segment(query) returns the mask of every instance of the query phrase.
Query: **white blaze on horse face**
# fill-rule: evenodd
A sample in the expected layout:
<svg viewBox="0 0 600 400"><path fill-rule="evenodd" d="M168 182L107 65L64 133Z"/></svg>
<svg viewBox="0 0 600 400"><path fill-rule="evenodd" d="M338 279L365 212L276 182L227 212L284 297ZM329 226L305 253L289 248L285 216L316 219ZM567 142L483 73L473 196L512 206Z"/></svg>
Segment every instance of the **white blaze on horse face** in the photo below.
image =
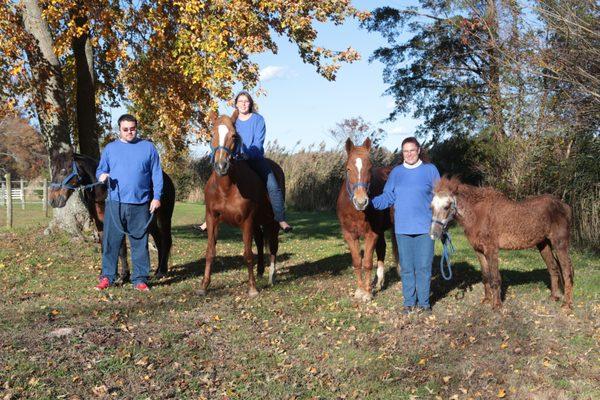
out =
<svg viewBox="0 0 600 400"><path fill-rule="evenodd" d="M450 196L445 195L441 196L437 194L433 197L431 204L432 208L433 208L433 212L437 212L442 210L451 203L452 200Z"/></svg>
<svg viewBox="0 0 600 400"><path fill-rule="evenodd" d="M229 133L229 130L226 125L221 124L221 125L218 126L219 140L219 146L224 146L227 134Z"/></svg>
<svg viewBox="0 0 600 400"><path fill-rule="evenodd" d="M362 160L361 158L357 158L355 161L355 163L358 173L358 182L362 181L361 180L361 175L362 165Z"/></svg>

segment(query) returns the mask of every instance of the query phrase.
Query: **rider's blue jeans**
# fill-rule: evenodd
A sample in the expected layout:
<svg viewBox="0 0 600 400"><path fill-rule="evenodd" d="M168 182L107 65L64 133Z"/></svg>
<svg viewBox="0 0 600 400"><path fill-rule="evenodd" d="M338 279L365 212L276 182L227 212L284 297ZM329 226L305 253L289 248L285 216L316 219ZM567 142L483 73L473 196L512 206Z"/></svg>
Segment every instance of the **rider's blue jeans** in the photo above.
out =
<svg viewBox="0 0 600 400"><path fill-rule="evenodd" d="M121 203L107 200L105 210L103 240L102 276L107 277L112 285L116 277L118 262L118 257L121 244L125 235L121 231L130 233L129 238L131 250L132 272L131 281L134 285L143 282L147 282L149 276L150 266L148 247L148 234L144 231L144 227L150 216L148 203L136 204Z"/></svg>
<svg viewBox="0 0 600 400"><path fill-rule="evenodd" d="M401 270L402 288L404 300L403 306L417 306L425 308L429 308L430 284L432 273L432 265L434 253L434 241L426 234L412 235L396 234Z"/></svg>
<svg viewBox="0 0 600 400"><path fill-rule="evenodd" d="M284 201L284 196L272 170L270 165L266 159L262 158L260 159L247 160L248 165L260 176L261 180L266 183L266 187L268 192L274 215L274 219L279 222L285 220Z"/></svg>

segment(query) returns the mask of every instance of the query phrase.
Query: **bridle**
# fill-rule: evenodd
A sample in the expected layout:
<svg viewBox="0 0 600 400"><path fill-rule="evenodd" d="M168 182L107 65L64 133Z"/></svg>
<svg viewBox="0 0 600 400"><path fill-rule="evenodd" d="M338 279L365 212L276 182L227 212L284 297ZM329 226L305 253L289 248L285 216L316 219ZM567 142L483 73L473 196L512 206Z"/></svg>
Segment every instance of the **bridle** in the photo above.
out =
<svg viewBox="0 0 600 400"><path fill-rule="evenodd" d="M358 182L354 184L350 184L348 171L346 171L346 187L350 200L354 199L354 194L355 190L361 187L365 188L366 192L368 193L370 185L370 183Z"/></svg>
<svg viewBox="0 0 600 400"><path fill-rule="evenodd" d="M238 135L237 134L234 138L234 144L233 149L231 149L225 146L212 146L212 144L209 144L211 150L210 161L211 159L211 164L214 163L215 156L217 151L222 150L231 158L236 152L240 140Z"/></svg>
<svg viewBox="0 0 600 400"><path fill-rule="evenodd" d="M79 188L86 190L105 183L103 182L96 182L89 184L84 185L80 185L82 178L79 172L76 161L74 159L72 162L72 171L67 177L63 179L61 183L55 183L53 182L49 185L51 188L60 189L64 188L65 189L75 190ZM76 180L76 187L68 183L74 178L78 178Z"/></svg>

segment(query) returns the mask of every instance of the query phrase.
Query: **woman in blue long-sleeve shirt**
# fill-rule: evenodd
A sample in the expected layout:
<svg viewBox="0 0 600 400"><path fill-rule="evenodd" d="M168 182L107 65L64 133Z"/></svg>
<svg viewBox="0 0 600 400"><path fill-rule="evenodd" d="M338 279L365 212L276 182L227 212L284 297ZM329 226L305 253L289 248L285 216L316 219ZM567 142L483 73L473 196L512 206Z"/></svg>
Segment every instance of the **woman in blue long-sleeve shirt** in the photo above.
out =
<svg viewBox="0 0 600 400"><path fill-rule="evenodd" d="M422 310L430 310L430 285L434 247L434 242L428 235L432 217L430 205L433 196L432 192L436 182L440 179L439 172L433 164L423 162L421 155L421 146L415 137L408 137L402 143L403 163L395 167L391 172L382 194L372 199L373 206L377 209L384 209L394 205L395 229L395 234L398 246L405 314L411 311L416 307Z"/></svg>
<svg viewBox="0 0 600 400"><path fill-rule="evenodd" d="M274 214L274 219L277 221L284 232L288 232L293 229L285 220L284 196L272 170L268 162L264 157L264 144L266 133L266 128L264 118L254 110L254 103L250 93L243 91L236 95L235 100L235 106L238 111L238 117L235 122L235 126L237 133L241 139L241 145L238 151L238 157L244 159L248 164L260 177L265 182ZM203 232L206 228L206 221L199 227Z"/></svg>

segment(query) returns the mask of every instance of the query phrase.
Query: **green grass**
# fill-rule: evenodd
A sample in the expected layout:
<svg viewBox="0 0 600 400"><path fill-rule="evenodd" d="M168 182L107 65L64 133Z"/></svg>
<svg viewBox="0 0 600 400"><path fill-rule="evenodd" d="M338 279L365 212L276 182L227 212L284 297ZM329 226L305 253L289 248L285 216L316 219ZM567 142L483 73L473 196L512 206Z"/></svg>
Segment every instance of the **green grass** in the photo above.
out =
<svg viewBox="0 0 600 400"><path fill-rule="evenodd" d="M596 255L572 251L575 273L575 308L572 315L565 314L557 303L549 301L549 276L537 251L500 252L505 298L503 310L497 313L479 302L483 292L477 259L459 229L452 230L455 247L453 281L445 282L437 274L439 258L435 259L432 289L434 312L429 316L401 314L402 295L388 245L387 286L370 304L354 300L355 281L347 248L341 237L336 216L330 212L289 212L289 220L296 226L293 235L282 235L278 259L279 281L271 288L264 277L258 280L260 295L252 300L247 298L247 273L243 263L240 231L229 227L221 227L210 291L206 297L196 296L204 266L205 237L192 227L205 217L202 205L177 203L174 219L174 244L168 278L154 283L151 294L139 294L126 285L100 293L92 290L98 274L101 256L97 244L73 242L65 235L43 236L45 220L40 210L30 213L12 230L0 228L0 398L170 398L377 399L496 398L504 392L506 398L600 399L597 378L600 374L600 262ZM64 338L48 336L60 328L73 328Z"/></svg>

